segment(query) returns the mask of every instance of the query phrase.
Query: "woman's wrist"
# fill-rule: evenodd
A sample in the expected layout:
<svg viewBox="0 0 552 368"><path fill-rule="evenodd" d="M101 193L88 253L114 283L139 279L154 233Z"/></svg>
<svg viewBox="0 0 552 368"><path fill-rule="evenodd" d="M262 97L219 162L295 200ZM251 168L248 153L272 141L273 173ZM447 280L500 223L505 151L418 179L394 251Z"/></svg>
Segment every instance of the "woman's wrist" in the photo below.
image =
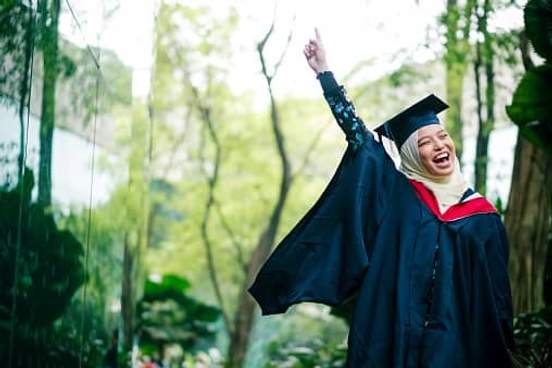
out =
<svg viewBox="0 0 552 368"><path fill-rule="evenodd" d="M317 72L316 77L316 78L322 82L323 81L329 79L334 79L334 77L332 71L328 70L324 70L326 71Z"/></svg>
<svg viewBox="0 0 552 368"><path fill-rule="evenodd" d="M331 93L339 88L339 86L332 72L328 70L318 73L316 78L318 79L321 85L324 92L325 93Z"/></svg>
<svg viewBox="0 0 552 368"><path fill-rule="evenodd" d="M320 67L315 69L316 75L318 75L325 72L329 72L330 70L330 68L326 65L324 65Z"/></svg>

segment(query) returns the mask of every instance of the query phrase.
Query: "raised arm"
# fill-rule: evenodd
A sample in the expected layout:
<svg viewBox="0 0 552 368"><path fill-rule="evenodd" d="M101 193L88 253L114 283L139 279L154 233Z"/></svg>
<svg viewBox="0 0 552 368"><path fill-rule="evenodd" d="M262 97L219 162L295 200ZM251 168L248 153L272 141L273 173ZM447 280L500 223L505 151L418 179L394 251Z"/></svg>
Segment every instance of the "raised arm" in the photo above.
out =
<svg viewBox="0 0 552 368"><path fill-rule="evenodd" d="M361 118L357 115L353 104L347 96L345 88L338 84L328 66L325 49L322 42L319 32L315 28L315 39L311 39L304 49L304 54L310 67L316 74L324 91L324 95L337 122L346 135L346 139L353 150L357 150L366 140L369 134Z"/></svg>

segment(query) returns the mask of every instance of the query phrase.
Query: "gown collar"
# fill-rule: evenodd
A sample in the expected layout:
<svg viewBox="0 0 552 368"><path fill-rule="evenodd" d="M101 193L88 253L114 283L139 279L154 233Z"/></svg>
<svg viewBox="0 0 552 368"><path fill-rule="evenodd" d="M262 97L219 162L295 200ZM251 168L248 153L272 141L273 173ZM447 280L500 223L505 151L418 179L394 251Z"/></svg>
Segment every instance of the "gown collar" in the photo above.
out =
<svg viewBox="0 0 552 368"><path fill-rule="evenodd" d="M436 198L433 192L428 189L423 183L412 179L408 179L418 197L428 208L432 214L442 221L447 222L455 221L475 215L482 214L497 213L496 208L483 196L469 188L463 195L459 203L452 205L443 213L440 212L439 206Z"/></svg>

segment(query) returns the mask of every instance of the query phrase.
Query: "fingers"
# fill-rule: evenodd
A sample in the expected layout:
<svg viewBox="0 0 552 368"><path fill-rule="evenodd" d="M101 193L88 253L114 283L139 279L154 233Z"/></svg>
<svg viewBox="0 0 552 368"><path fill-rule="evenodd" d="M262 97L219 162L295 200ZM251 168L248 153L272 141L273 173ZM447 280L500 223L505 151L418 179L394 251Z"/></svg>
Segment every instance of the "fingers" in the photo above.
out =
<svg viewBox="0 0 552 368"><path fill-rule="evenodd" d="M323 48L323 45L320 33L317 27L314 28L315 34L315 38L313 39L309 39L309 45L316 51L321 48Z"/></svg>
<svg viewBox="0 0 552 368"><path fill-rule="evenodd" d="M308 44L307 45L313 52L317 51L319 49L319 45L317 41L312 39L310 39Z"/></svg>
<svg viewBox="0 0 552 368"><path fill-rule="evenodd" d="M312 40L310 40L304 47L304 52L308 53L310 57L311 56L318 50L318 47L316 43Z"/></svg>
<svg viewBox="0 0 552 368"><path fill-rule="evenodd" d="M309 46L310 45L305 45L304 50L303 48L303 53L307 59L311 59L309 58L313 57L314 53Z"/></svg>
<svg viewBox="0 0 552 368"><path fill-rule="evenodd" d="M320 44L322 41L320 34L320 33L317 27L315 27L315 35L316 39Z"/></svg>
<svg viewBox="0 0 552 368"><path fill-rule="evenodd" d="M323 52L323 47L321 38L319 30L315 26L315 38L310 38L308 42L304 47L303 54L304 52L305 57L310 58L317 56L318 52Z"/></svg>

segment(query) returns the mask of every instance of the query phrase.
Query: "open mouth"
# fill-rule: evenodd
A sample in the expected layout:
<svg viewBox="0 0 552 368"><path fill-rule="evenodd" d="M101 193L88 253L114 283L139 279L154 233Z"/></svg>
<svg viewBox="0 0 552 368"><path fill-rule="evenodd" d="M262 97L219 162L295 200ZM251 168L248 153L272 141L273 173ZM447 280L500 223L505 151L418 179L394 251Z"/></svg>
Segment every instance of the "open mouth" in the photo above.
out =
<svg viewBox="0 0 552 368"><path fill-rule="evenodd" d="M447 166L450 162L450 154L446 152L444 152L435 156L432 161L438 165L439 166Z"/></svg>

